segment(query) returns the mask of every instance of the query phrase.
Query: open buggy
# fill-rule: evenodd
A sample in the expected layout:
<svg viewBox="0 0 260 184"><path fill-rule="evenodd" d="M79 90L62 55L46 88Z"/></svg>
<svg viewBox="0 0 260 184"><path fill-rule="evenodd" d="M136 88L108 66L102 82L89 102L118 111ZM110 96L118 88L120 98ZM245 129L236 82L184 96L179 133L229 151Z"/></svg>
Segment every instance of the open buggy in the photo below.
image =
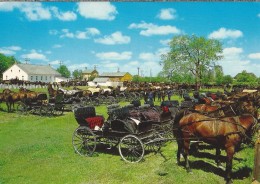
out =
<svg viewBox="0 0 260 184"><path fill-rule="evenodd" d="M75 152L84 156L92 156L98 144L105 144L111 147L118 147L119 153L121 157L124 161L133 163L141 161L144 156L145 150L150 151L158 151L165 142L168 132L164 132L165 128L161 128L173 123L170 112L165 112L158 108L147 106L134 107L132 104L121 108L118 104L108 106L108 114L109 116L106 122L103 116L97 115L93 106L88 106L79 108L74 111L75 118L80 126L74 131L72 138L72 142Z"/></svg>

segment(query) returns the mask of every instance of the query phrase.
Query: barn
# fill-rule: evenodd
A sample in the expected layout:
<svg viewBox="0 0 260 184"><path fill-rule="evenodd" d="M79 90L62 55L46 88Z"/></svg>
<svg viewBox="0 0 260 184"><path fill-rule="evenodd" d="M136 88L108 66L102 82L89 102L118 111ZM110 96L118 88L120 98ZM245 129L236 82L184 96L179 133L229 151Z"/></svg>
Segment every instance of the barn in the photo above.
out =
<svg viewBox="0 0 260 184"><path fill-rule="evenodd" d="M95 68L93 69L87 69L87 68L83 71L82 72L83 80L88 81L92 78L93 78L97 77L99 73L98 72Z"/></svg>
<svg viewBox="0 0 260 184"><path fill-rule="evenodd" d="M4 72L3 73L3 80L17 79L27 81L34 82L38 81L45 82L59 82L61 79L61 74L54 69L49 65L42 65L24 64L20 64L16 63L13 65ZM65 80L67 79L62 79Z"/></svg>
<svg viewBox="0 0 260 184"><path fill-rule="evenodd" d="M105 72L100 75L98 76L101 78L106 77L110 79L110 80L114 82L118 82L131 81L133 77L132 76L130 73L126 72Z"/></svg>

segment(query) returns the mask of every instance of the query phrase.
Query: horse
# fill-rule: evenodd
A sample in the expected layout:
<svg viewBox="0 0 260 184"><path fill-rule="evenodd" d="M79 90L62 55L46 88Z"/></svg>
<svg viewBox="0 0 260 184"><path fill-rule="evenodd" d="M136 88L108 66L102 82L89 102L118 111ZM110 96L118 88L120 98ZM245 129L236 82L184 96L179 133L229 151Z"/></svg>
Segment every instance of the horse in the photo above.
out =
<svg viewBox="0 0 260 184"><path fill-rule="evenodd" d="M48 90L48 94L49 92L50 97L54 97L58 94L65 94L60 90L54 90L52 86L53 85L49 83L47 88Z"/></svg>
<svg viewBox="0 0 260 184"><path fill-rule="evenodd" d="M231 179L232 165L232 160L235 153L235 148L241 144L244 139L250 139L256 130L259 125L257 119L251 114L246 114L238 116L230 117L214 118L197 113L193 113L185 114L188 112L185 110L181 110L176 116L174 120L173 133L177 140L178 147L177 156L177 163L180 164L180 154L182 154L185 160L185 166L188 172L191 172L188 159L190 141L198 139L202 141L214 145L217 149L216 160L217 164L219 161L220 149L225 149L227 155L226 166L226 180L227 184L232 183Z"/></svg>
<svg viewBox="0 0 260 184"><path fill-rule="evenodd" d="M20 101L28 96L27 95L25 92L14 92L9 89L4 89L3 92L2 100L6 102L7 107L7 111L10 112L12 111L12 106L13 108L14 110L14 103L18 101Z"/></svg>

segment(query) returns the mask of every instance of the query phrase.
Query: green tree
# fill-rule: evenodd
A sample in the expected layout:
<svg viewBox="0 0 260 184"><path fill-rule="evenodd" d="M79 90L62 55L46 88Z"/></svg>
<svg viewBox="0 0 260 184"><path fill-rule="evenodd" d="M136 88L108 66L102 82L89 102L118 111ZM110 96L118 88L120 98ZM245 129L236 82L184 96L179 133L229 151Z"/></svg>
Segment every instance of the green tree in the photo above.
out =
<svg viewBox="0 0 260 184"><path fill-rule="evenodd" d="M232 84L233 83L233 79L230 75L226 75L224 76L223 77L222 84Z"/></svg>
<svg viewBox="0 0 260 184"><path fill-rule="evenodd" d="M82 70L74 70L72 74L73 78L78 80L82 80L83 76L82 74Z"/></svg>
<svg viewBox="0 0 260 184"><path fill-rule="evenodd" d="M190 36L186 35L181 35L183 36L178 36L174 37L170 42L170 47L171 49L169 53L162 55L162 62L164 73L172 76L173 73L190 73L194 75L197 88L200 85L203 74L204 71L208 70L214 66L214 63L222 58L221 54L222 52L222 44L217 40L211 39L207 39L204 37L198 37L194 35Z"/></svg>
<svg viewBox="0 0 260 184"><path fill-rule="evenodd" d="M255 74L251 73L249 73L245 70L244 70L240 73L239 73L234 77L238 83L239 82L248 83L257 82L257 76L256 78Z"/></svg>
<svg viewBox="0 0 260 184"><path fill-rule="evenodd" d="M0 68L1 78L3 73L3 72L13 65L13 64L17 62L18 63L19 63L14 56L5 56L5 55L0 53Z"/></svg>
<svg viewBox="0 0 260 184"><path fill-rule="evenodd" d="M69 78L71 75L70 71L68 69L65 65L61 65L58 69L57 67L57 71L64 77L65 77Z"/></svg>
<svg viewBox="0 0 260 184"><path fill-rule="evenodd" d="M217 64L214 68L215 76L215 81L217 85L218 85L222 84L224 79L224 75L222 66L218 65Z"/></svg>

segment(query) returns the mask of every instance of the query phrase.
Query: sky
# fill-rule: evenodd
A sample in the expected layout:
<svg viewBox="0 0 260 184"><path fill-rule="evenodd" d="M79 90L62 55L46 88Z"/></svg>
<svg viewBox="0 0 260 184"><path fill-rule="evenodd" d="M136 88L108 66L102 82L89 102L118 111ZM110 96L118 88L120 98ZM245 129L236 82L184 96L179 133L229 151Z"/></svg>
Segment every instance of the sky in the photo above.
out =
<svg viewBox="0 0 260 184"><path fill-rule="evenodd" d="M0 2L0 53L14 57L23 63L27 62L31 64L50 65L55 68L59 67L61 63L67 66L70 71L90 69L96 67L99 73L108 72L128 72L133 75L139 74L143 76L155 76L163 69L160 65L161 55L169 51L168 43L174 36L183 35L195 35L218 40L223 44L223 59L217 63L223 67L224 74L234 76L243 70L253 73L260 78L260 2L135 2L20 2Z"/></svg>

